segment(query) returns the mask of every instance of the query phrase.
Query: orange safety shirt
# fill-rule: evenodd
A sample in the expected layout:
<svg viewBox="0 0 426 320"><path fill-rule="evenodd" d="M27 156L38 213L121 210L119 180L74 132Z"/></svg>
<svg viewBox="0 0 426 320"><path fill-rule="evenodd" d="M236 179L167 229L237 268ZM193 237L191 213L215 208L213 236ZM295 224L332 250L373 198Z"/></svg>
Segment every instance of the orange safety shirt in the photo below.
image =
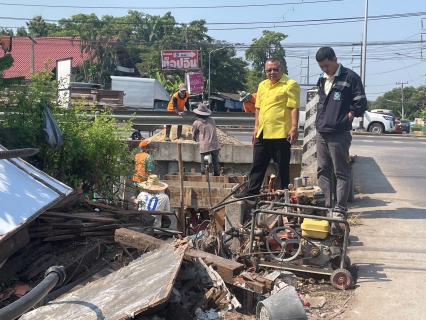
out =
<svg viewBox="0 0 426 320"><path fill-rule="evenodd" d="M135 173L132 180L136 182L142 182L147 180L148 175L148 171L146 167L146 161L149 155L149 154L145 152L141 152L136 155L135 158L136 165L135 166Z"/></svg>
<svg viewBox="0 0 426 320"><path fill-rule="evenodd" d="M256 110L255 105L256 101L257 93L252 93L250 98L248 102L244 101L243 102L244 112L249 113L255 113Z"/></svg>
<svg viewBox="0 0 426 320"><path fill-rule="evenodd" d="M174 93L168 105L167 110L167 111L171 112L174 111L173 100L175 97L177 101L177 105L178 111L179 112L185 111L184 110L185 105L189 98L189 96L188 92L185 93L185 97L183 99L179 97L179 92L175 92L177 93Z"/></svg>

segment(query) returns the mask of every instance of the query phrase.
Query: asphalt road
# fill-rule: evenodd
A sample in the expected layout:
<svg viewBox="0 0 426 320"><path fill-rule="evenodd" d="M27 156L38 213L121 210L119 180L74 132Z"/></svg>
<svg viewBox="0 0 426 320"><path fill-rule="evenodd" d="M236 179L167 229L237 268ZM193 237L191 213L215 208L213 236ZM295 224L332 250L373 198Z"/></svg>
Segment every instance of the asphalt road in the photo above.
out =
<svg viewBox="0 0 426 320"><path fill-rule="evenodd" d="M375 170L381 172L383 180L387 182L388 188L385 190L394 193L397 198L411 203L412 205L426 208L426 138L420 138L398 135L374 136L354 135L350 152L351 155L357 155L364 160L371 160L371 166L374 166ZM364 186L367 189L376 182L367 180L361 181ZM397 194L394 184L401 187Z"/></svg>

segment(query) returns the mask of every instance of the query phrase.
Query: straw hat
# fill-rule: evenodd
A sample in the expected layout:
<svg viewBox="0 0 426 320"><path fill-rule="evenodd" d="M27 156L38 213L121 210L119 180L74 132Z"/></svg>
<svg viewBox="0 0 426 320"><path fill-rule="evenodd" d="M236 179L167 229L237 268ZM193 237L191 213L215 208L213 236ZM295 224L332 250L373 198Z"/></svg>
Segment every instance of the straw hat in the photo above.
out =
<svg viewBox="0 0 426 320"><path fill-rule="evenodd" d="M243 91L240 92L240 97L239 101L242 101L246 98L251 96L251 93Z"/></svg>
<svg viewBox="0 0 426 320"><path fill-rule="evenodd" d="M143 182L139 183L139 187L143 188L144 190L155 191L161 191L167 189L168 185L168 184L161 182L157 175L152 174L150 175L149 175L147 180Z"/></svg>
<svg viewBox="0 0 426 320"><path fill-rule="evenodd" d="M207 116L211 114L211 110L209 110L205 104L201 103L198 106L198 108L193 110L193 112L200 115Z"/></svg>

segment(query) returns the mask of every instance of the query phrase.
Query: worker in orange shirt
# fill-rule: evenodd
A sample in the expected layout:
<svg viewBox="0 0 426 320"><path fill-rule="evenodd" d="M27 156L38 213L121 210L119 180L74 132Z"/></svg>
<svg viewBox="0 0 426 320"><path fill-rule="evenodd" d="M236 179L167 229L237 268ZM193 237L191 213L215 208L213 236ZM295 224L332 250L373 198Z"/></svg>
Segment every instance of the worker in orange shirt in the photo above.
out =
<svg viewBox="0 0 426 320"><path fill-rule="evenodd" d="M149 153L148 144L151 142L144 140L139 143L140 152L136 154L135 159L135 171L134 175L132 179L136 187L140 183L146 181L148 177L154 170L154 165L153 160Z"/></svg>
<svg viewBox="0 0 426 320"><path fill-rule="evenodd" d="M167 111L174 112L180 116L182 116L185 107L189 111L190 106L189 103L189 96L186 85L183 83L179 85L178 92L174 93L167 107ZM170 137L171 125L166 125L165 141L170 141ZM178 125L177 130L177 138L180 139L182 132L182 125Z"/></svg>
<svg viewBox="0 0 426 320"><path fill-rule="evenodd" d="M241 91L240 94L240 101L244 103L243 104L244 112L249 113L255 113L256 110L255 105L256 101L257 93L250 93L243 91Z"/></svg>

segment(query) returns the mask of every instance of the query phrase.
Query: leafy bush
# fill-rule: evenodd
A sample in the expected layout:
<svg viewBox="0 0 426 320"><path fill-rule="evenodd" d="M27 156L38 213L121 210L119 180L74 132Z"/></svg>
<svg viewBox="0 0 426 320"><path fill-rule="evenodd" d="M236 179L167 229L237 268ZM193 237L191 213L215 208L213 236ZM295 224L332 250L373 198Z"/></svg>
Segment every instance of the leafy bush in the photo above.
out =
<svg viewBox="0 0 426 320"><path fill-rule="evenodd" d="M62 108L57 104L58 90L56 81L52 80L52 74L45 71L34 74L29 85L19 87L9 94L9 107L1 107L0 111L4 112L4 121L0 125L1 132L9 132L9 135L1 134L0 141L7 149L28 148L40 148L39 153L26 160L41 170L72 187L82 187L84 192L95 192L112 201L116 200L114 194L121 177L131 174L134 168L132 153L129 149L125 139L131 128L131 122L119 123L111 115L111 111L83 110L81 105L71 104L69 108ZM43 101L47 102L51 109L59 126L63 132L64 144L55 150L47 144L43 134Z"/></svg>
<svg viewBox="0 0 426 320"><path fill-rule="evenodd" d="M422 131L422 125L420 124L413 124L412 131Z"/></svg>

